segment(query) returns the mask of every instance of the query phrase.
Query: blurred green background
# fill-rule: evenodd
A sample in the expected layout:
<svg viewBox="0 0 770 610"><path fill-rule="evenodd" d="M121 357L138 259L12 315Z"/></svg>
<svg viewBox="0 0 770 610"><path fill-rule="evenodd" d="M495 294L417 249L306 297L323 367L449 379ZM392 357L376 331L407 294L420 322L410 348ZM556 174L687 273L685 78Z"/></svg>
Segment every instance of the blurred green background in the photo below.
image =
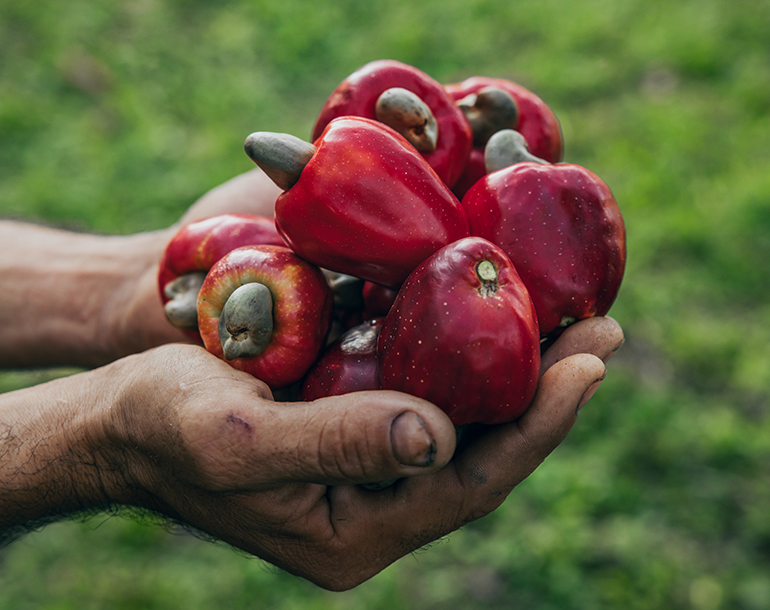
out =
<svg viewBox="0 0 770 610"><path fill-rule="evenodd" d="M415 65L445 83L477 74L510 78L538 93L560 117L566 142L565 160L587 166L610 184L623 211L629 235L627 275L612 315L625 327L627 344L610 364L609 376L564 444L492 515L401 561L352 592L329 593L232 550L148 523L104 516L46 527L0 551L0 609L181 608L371 609L394 608L662 609L770 609L770 4L765 0L606 1L518 0L265 1L227 0L38 1L4 0L0 3L0 215L96 232L125 233L167 227L203 192L253 166L241 149L245 135L256 130L287 132L307 139L321 103L340 80L370 59L393 58ZM0 374L0 390L7 391L72 371L12 371Z"/></svg>

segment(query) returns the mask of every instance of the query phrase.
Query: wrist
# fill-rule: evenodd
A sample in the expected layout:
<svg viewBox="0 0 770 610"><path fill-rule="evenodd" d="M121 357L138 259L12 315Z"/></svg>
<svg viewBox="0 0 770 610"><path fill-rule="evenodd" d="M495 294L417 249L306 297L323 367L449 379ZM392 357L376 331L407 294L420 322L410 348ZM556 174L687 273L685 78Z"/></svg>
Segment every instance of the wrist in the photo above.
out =
<svg viewBox="0 0 770 610"><path fill-rule="evenodd" d="M109 392L108 371L98 370L83 373L0 396L0 532L28 523L92 509L106 507L120 501L125 458L109 448L103 421L110 409L113 393Z"/></svg>
<svg viewBox="0 0 770 610"><path fill-rule="evenodd" d="M177 405L184 401L185 387L195 385L196 381L188 382L185 373L175 373L167 367L176 363L189 370L191 361L188 355L201 348L190 345L161 347L125 357L100 369L110 385L106 406L95 420L89 444L107 466L102 469L103 480L102 487L112 503L151 510L173 518L179 517L167 501L169 486L180 485L189 472L174 472L174 465L186 458L178 454L184 445L181 441Z"/></svg>
<svg viewBox="0 0 770 610"><path fill-rule="evenodd" d="M112 361L126 354L142 350L164 342L182 340L183 336L165 320L155 282L158 262L172 230L121 237L80 234L21 223L1 222L0 227L0 284L4 298L0 306L0 317L14 322L0 326L0 366L16 367L66 364L93 367Z"/></svg>
<svg viewBox="0 0 770 610"><path fill-rule="evenodd" d="M171 342L189 342L184 333L170 324L166 318L158 290L158 268L163 252L175 229L135 235L116 239L122 240L119 251L123 268L120 280L104 299L101 330L105 335L99 339L106 348L102 363L114 360Z"/></svg>
<svg viewBox="0 0 770 610"><path fill-rule="evenodd" d="M166 475L158 466L157 462L167 443L173 444L174 440L167 437L164 422L168 407L150 408L172 402L163 396L164 385L153 383L153 354L155 350L128 356L91 372L102 378L95 383L104 390L99 406L90 423L87 434L87 445L90 452L96 456L99 464L100 489L109 504L129 506L161 512L172 517L176 516L160 498Z"/></svg>

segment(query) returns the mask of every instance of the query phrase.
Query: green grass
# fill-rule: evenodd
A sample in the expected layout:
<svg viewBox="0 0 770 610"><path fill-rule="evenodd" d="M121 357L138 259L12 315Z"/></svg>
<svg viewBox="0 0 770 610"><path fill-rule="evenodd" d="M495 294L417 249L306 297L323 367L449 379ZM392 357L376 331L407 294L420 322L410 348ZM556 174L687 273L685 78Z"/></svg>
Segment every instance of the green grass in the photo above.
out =
<svg viewBox="0 0 770 610"><path fill-rule="evenodd" d="M367 61L388 57L416 65L444 83L479 74L512 78L537 92L560 117L566 141L565 160L586 166L610 184L623 211L629 235L627 275L613 313L627 332L627 344L611 364L609 376L564 445L493 514L423 552L407 557L359 588L344 594L331 594L228 549L150 524L105 517L50 526L0 551L0 608L412 608L661 609L770 609L770 67L770 4L762 0L707 0L606 2L451 0L415 2L195 1L69 2L5 0L0 11L0 214L93 231L127 233L171 224L201 193L253 165L242 152L243 137L255 130L283 131L307 138L321 104L339 80ZM69 371L0 374L0 390L7 391Z"/></svg>

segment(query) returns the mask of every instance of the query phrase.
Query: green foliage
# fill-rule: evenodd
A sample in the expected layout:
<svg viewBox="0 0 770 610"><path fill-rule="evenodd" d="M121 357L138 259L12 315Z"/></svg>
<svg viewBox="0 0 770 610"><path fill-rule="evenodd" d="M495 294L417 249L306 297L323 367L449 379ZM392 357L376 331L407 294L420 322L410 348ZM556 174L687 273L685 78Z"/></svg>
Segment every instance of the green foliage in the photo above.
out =
<svg viewBox="0 0 770 610"><path fill-rule="evenodd" d="M624 213L629 235L627 276L612 314L625 326L627 343L610 365L609 376L565 443L494 513L427 550L405 558L355 591L333 595L224 547L133 519L102 517L51 526L0 551L0 608L421 608L654 609L770 608L770 205L770 4L762 0L606 1L524 0L510 3L488 0L329 2L238 0L39 1L5 0L0 13L0 214L94 231L126 233L168 226L203 192L253 165L242 152L243 137L255 130L283 131L307 138L324 98L342 78L367 61L391 57L417 66L444 83L479 74L512 78L539 94L560 117L566 141L565 161L583 164L610 184ZM0 390L8 391L71 371L3 373Z"/></svg>

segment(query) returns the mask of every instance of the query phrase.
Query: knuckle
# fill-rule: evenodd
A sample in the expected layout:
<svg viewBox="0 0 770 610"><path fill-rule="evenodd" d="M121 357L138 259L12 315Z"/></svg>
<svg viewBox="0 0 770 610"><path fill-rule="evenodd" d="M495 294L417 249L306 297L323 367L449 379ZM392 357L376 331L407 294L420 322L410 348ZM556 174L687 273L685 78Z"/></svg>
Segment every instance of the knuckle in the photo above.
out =
<svg viewBox="0 0 770 610"><path fill-rule="evenodd" d="M482 518L488 515L498 508L504 502L511 490L495 489L479 501L477 505L469 508L459 521L462 526Z"/></svg>

